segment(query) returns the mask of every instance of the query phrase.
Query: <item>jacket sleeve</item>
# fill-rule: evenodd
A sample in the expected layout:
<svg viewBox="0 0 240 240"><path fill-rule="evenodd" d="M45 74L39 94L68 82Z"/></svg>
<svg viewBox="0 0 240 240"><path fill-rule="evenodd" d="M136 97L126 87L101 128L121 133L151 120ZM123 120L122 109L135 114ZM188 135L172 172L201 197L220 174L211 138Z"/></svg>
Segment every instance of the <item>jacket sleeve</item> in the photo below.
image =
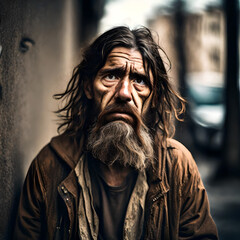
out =
<svg viewBox="0 0 240 240"><path fill-rule="evenodd" d="M211 216L210 211L209 203L206 191L201 179L200 175L194 160L193 161L192 156L189 157L187 166L185 166L184 171L183 182L181 192L181 211L180 216L179 235L179 239L218 239L217 229L215 224Z"/></svg>
<svg viewBox="0 0 240 240"><path fill-rule="evenodd" d="M14 232L14 240L25 240L29 239L33 240L42 239L41 233L43 227L41 223L43 218L44 218L43 213L43 204L44 194L43 183L38 163L36 158L32 163L28 171L24 184L21 194L16 222Z"/></svg>

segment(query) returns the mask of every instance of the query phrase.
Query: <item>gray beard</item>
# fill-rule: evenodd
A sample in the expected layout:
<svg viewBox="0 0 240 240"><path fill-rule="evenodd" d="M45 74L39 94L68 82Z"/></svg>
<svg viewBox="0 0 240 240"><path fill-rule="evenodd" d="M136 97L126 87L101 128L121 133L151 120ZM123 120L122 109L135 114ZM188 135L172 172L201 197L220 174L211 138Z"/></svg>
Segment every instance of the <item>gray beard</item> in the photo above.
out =
<svg viewBox="0 0 240 240"><path fill-rule="evenodd" d="M130 166L140 171L144 171L149 165L153 165L154 160L154 156L153 143L151 136L148 131L145 127L141 127L139 133L142 141L139 141L138 137L131 125L128 124L122 121L114 121L109 123L108 123L97 130L93 125L93 127L89 134L88 139L87 147L88 149L96 159L98 159L107 165L111 165L116 163L122 166Z"/></svg>

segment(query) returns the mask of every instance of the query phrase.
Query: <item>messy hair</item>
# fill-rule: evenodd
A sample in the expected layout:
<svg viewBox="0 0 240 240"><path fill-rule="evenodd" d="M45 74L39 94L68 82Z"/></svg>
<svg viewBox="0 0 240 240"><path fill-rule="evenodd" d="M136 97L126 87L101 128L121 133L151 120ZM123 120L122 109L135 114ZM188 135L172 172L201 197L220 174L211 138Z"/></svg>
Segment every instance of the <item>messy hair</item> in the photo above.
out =
<svg viewBox="0 0 240 240"><path fill-rule="evenodd" d="M179 116L184 112L185 106L185 100L171 87L165 66L161 54L164 52L158 44L154 41L152 33L148 28L144 27L132 30L125 26L121 26L112 29L104 33L100 36L87 47L83 53L82 60L79 65L75 67L73 74L67 86L66 90L62 93L54 95L55 99L63 99L64 105L56 112L60 118L60 123L58 129L59 133L63 131L69 134L77 136L86 130L89 123L91 107L91 101L85 96L84 87L87 82L91 86L94 79L99 70L103 67L110 52L117 47L124 47L130 49L134 49L140 52L143 59L143 64L148 78L151 71L153 77L152 96L150 107L149 115L151 119L147 125L154 132L160 131L164 139L171 136L174 131L173 119L181 120Z"/></svg>

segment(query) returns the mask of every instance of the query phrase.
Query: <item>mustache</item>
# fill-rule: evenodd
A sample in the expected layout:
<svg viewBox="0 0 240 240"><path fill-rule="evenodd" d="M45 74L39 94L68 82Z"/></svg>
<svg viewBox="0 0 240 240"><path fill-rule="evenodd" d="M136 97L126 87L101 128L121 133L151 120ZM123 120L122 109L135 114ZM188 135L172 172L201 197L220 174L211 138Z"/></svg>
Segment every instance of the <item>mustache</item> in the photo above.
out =
<svg viewBox="0 0 240 240"><path fill-rule="evenodd" d="M129 122L126 122L131 125L136 133L141 144L143 144L143 140L141 134L140 135L141 129L141 127L148 129L147 128L144 123L143 124L142 118L138 111L133 107L127 103L123 103L119 104L117 103L113 103L113 104L106 106L104 110L100 113L97 119L95 131L97 132L101 127L107 123L107 115L111 114L112 113L125 113L129 115L133 118L133 123Z"/></svg>

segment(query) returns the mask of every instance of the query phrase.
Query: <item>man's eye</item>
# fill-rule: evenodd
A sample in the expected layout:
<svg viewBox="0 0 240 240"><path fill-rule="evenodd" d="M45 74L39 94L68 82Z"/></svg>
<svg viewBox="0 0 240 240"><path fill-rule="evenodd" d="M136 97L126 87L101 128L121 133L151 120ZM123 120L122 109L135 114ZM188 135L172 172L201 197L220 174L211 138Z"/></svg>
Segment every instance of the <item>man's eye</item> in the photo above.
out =
<svg viewBox="0 0 240 240"><path fill-rule="evenodd" d="M116 76L112 74L109 74L105 76L105 79L111 81L115 80L118 78Z"/></svg>
<svg viewBox="0 0 240 240"><path fill-rule="evenodd" d="M147 85L146 81L143 79L135 79L134 82L140 85Z"/></svg>

